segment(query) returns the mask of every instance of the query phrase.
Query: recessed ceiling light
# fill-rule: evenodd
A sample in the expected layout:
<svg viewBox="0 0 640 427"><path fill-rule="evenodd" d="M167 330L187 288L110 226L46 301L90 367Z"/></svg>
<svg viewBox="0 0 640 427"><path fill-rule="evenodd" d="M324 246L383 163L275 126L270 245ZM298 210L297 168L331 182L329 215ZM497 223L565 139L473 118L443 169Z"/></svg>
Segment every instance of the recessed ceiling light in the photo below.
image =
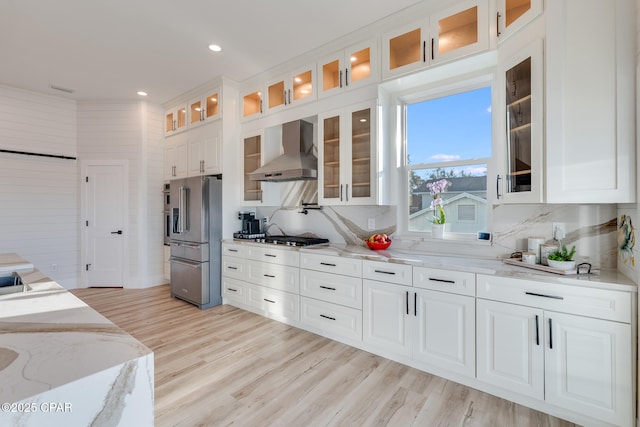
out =
<svg viewBox="0 0 640 427"><path fill-rule="evenodd" d="M208 47L211 51L215 52L219 52L223 49L218 45L214 44L210 44Z"/></svg>
<svg viewBox="0 0 640 427"><path fill-rule="evenodd" d="M142 91L139 91L136 93L140 96L147 96L148 94L146 92Z"/></svg>

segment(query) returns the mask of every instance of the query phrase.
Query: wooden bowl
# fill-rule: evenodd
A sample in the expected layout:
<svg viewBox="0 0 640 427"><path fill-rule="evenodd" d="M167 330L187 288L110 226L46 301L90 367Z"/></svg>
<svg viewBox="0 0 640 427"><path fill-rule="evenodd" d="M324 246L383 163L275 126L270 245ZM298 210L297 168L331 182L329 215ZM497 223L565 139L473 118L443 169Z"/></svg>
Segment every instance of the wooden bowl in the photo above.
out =
<svg viewBox="0 0 640 427"><path fill-rule="evenodd" d="M371 242L367 240L366 242L369 248L375 250L380 250L387 249L391 244L391 240L389 240L385 243Z"/></svg>

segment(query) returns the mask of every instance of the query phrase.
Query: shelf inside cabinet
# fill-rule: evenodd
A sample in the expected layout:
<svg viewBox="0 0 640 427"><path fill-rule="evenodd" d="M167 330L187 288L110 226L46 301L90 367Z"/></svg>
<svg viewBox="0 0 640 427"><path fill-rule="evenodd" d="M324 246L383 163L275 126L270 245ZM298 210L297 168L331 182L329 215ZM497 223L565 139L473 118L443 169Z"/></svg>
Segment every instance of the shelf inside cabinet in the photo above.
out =
<svg viewBox="0 0 640 427"><path fill-rule="evenodd" d="M516 176L527 175L532 173L531 169L526 170L516 171L508 173L509 176Z"/></svg>
<svg viewBox="0 0 640 427"><path fill-rule="evenodd" d="M326 144L339 144L340 140L339 138L333 138L331 139L325 139L324 142Z"/></svg>
<svg viewBox="0 0 640 427"><path fill-rule="evenodd" d="M352 161L354 163L362 163L370 161L370 157L361 157L359 158L353 158Z"/></svg>
<svg viewBox="0 0 640 427"><path fill-rule="evenodd" d="M261 153L259 152L255 153L246 154L244 157L247 158L251 158L260 157Z"/></svg>
<svg viewBox="0 0 640 427"><path fill-rule="evenodd" d="M324 162L324 165L327 166L335 166L340 164L340 162L338 161L327 161L329 162Z"/></svg>
<svg viewBox="0 0 640 427"><path fill-rule="evenodd" d="M530 93L529 95L525 96L514 101L506 105L509 107L517 106L518 105L531 100L532 96Z"/></svg>
<svg viewBox="0 0 640 427"><path fill-rule="evenodd" d="M511 129L510 128L510 132L514 133L517 132L527 130L531 128L531 123L527 123Z"/></svg>

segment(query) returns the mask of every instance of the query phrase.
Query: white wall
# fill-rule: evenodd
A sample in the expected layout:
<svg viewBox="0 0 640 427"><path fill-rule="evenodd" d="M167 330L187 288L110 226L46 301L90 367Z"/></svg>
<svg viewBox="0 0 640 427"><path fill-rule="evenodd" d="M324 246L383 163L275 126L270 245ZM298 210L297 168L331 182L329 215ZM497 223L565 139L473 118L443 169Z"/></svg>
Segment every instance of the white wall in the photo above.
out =
<svg viewBox="0 0 640 427"><path fill-rule="evenodd" d="M0 153L0 253L14 252L33 263L36 267L67 288L75 288L78 274L78 231L77 161ZM75 156L77 148L76 135L76 102L0 85L0 149L4 149Z"/></svg>
<svg viewBox="0 0 640 427"><path fill-rule="evenodd" d="M93 160L118 160L125 159L129 161L128 228L128 266L125 275L125 287L145 287L162 283L163 262L162 248L162 174L163 153L161 127L163 114L159 107L142 102L119 102L97 101L95 102L79 102L77 106L77 122L78 156L82 161Z"/></svg>

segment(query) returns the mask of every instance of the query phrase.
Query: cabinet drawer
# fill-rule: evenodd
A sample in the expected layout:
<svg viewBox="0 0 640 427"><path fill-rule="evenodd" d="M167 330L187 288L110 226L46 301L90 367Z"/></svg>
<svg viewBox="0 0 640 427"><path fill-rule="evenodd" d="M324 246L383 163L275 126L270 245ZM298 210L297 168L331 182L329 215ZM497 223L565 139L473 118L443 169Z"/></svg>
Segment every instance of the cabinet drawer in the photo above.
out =
<svg viewBox="0 0 640 427"><path fill-rule="evenodd" d="M309 298L304 297L300 297L301 309L300 314L301 318L301 322L314 328L335 334L351 340L362 341L362 312L359 310Z"/></svg>
<svg viewBox="0 0 640 427"><path fill-rule="evenodd" d="M297 294L299 293L299 268L256 261L247 261L246 280L252 283Z"/></svg>
<svg viewBox="0 0 640 427"><path fill-rule="evenodd" d="M243 258L247 255L245 254L247 246L241 244L226 242L222 242L222 256L230 256Z"/></svg>
<svg viewBox="0 0 640 427"><path fill-rule="evenodd" d="M475 274L473 273L436 269L421 267L413 267L413 286L421 288L435 290L453 293L471 296L475 296Z"/></svg>
<svg viewBox="0 0 640 427"><path fill-rule="evenodd" d="M358 309L362 309L362 279L356 277L346 276L303 269L300 269L300 294L305 296L332 303L346 306Z"/></svg>
<svg viewBox="0 0 640 427"><path fill-rule="evenodd" d="M360 259L336 257L332 256L305 253L301 253L300 264L301 268L338 274L356 277L362 277L362 262Z"/></svg>
<svg viewBox="0 0 640 427"><path fill-rule="evenodd" d="M251 284L247 284L248 291L247 298L247 304L252 307L264 313L268 316L280 319L292 320L299 321L299 296L290 293L268 288L262 286Z"/></svg>
<svg viewBox="0 0 640 427"><path fill-rule="evenodd" d="M404 285L411 285L413 280L412 275L412 266L410 265L390 263L385 262L369 261L363 261L363 277L368 279Z"/></svg>
<svg viewBox="0 0 640 427"><path fill-rule="evenodd" d="M289 250L279 249L268 247L248 246L246 248L246 257L249 259L283 265L298 267L300 254L297 250Z"/></svg>
<svg viewBox="0 0 640 427"><path fill-rule="evenodd" d="M228 256L222 256L222 276L234 278L242 280L246 278L246 263L245 259L232 257Z"/></svg>
<svg viewBox="0 0 640 427"><path fill-rule="evenodd" d="M227 299L231 303L247 304L247 286L246 282L241 281L226 277L222 277L222 296Z"/></svg>
<svg viewBox="0 0 640 427"><path fill-rule="evenodd" d="M630 293L619 291L581 287L574 285L557 284L478 274L477 279L477 296L481 298L506 302L560 312L623 322L630 323L632 302Z"/></svg>

